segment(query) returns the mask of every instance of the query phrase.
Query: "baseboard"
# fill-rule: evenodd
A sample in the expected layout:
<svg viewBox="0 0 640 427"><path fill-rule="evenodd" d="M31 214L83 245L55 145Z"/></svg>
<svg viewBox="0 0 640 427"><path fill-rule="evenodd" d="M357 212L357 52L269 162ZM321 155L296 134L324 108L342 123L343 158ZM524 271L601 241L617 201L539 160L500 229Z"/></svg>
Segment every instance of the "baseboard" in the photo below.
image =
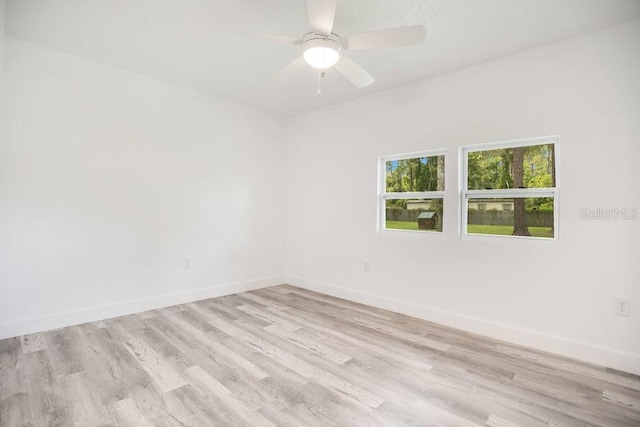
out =
<svg viewBox="0 0 640 427"><path fill-rule="evenodd" d="M516 327L456 313L445 311L422 305L394 299L374 294L348 289L295 277L287 276L285 282L291 285L348 300L396 312L473 333L544 351L598 365L626 372L640 375L640 355L632 354L617 350L575 341L562 337Z"/></svg>
<svg viewBox="0 0 640 427"><path fill-rule="evenodd" d="M5 323L0 323L0 339L65 327L95 321L103 320L130 314L199 300L217 297L276 285L284 283L284 276L275 276L243 282L220 285L140 299L113 304L92 307L48 315L40 318L22 319Z"/></svg>

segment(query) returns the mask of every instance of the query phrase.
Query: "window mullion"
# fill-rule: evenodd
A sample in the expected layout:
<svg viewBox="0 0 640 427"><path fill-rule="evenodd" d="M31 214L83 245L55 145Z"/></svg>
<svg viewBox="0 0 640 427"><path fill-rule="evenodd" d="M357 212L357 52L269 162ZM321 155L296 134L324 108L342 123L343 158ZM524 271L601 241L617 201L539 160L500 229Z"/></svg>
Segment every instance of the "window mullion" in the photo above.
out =
<svg viewBox="0 0 640 427"><path fill-rule="evenodd" d="M383 193L382 197L386 200L389 199L411 199L424 198L428 199L435 198L444 198L444 191L432 191L430 192L397 192Z"/></svg>
<svg viewBox="0 0 640 427"><path fill-rule="evenodd" d="M554 197L556 194L556 188L529 188L527 189L500 189L492 190L494 189L486 190L465 190L464 193L465 197L470 198L505 198L538 197Z"/></svg>

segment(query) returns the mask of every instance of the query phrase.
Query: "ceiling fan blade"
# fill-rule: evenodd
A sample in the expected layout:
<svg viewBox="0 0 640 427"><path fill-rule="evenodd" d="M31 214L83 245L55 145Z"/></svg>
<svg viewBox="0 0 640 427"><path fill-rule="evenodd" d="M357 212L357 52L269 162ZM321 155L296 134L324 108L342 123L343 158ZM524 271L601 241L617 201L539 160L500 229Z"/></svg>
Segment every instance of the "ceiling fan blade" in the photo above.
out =
<svg viewBox="0 0 640 427"><path fill-rule="evenodd" d="M354 61L343 55L341 55L340 59L334 66L340 73L357 87L362 88L371 85L375 80L368 72Z"/></svg>
<svg viewBox="0 0 640 427"><path fill-rule="evenodd" d="M384 29L356 34L343 38L343 43L346 49L369 49L395 47L422 44L426 39L426 28L422 25L409 26Z"/></svg>
<svg viewBox="0 0 640 427"><path fill-rule="evenodd" d="M297 38L292 37L278 34L256 31L248 29L236 27L223 27L218 31L221 33L227 35L249 38L266 40L284 44L296 45L302 42Z"/></svg>
<svg viewBox="0 0 640 427"><path fill-rule="evenodd" d="M313 32L327 36L331 34L334 22L337 0L307 0L307 8L310 22Z"/></svg>
<svg viewBox="0 0 640 427"><path fill-rule="evenodd" d="M273 78L276 81L284 81L290 78L304 68L306 64L306 62L302 56L301 56L291 62L275 74Z"/></svg>

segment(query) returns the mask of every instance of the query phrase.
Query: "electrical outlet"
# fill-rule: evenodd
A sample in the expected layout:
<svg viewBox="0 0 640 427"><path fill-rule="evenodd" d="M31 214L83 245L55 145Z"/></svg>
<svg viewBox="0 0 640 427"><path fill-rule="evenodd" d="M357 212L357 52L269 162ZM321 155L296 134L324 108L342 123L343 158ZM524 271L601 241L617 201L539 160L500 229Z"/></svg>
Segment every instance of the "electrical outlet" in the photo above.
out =
<svg viewBox="0 0 640 427"><path fill-rule="evenodd" d="M367 273L368 272L370 271L370 266L368 261L365 261L363 264L363 272Z"/></svg>
<svg viewBox="0 0 640 427"><path fill-rule="evenodd" d="M621 316L624 316L629 317L630 315L630 299L627 299L617 298L615 299L614 300L614 314Z"/></svg>
<svg viewBox="0 0 640 427"><path fill-rule="evenodd" d="M186 270L190 270L191 268L191 259L189 258L184 258L183 261L183 269Z"/></svg>

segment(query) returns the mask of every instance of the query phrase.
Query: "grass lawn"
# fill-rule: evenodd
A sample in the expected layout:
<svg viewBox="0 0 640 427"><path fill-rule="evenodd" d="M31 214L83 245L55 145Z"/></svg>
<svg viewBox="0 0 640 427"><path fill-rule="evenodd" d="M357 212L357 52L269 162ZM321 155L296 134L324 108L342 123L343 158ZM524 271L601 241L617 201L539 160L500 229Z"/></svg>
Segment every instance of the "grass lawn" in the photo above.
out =
<svg viewBox="0 0 640 427"><path fill-rule="evenodd" d="M472 225L468 225L467 232L471 234L509 235L512 235L513 231L513 226ZM389 229L410 230L421 231L431 231L429 230L419 230L417 222L405 221L386 221L386 228ZM551 227L528 227L530 233L532 237L552 238ZM430 230L433 231L442 231L440 230Z"/></svg>
<svg viewBox="0 0 640 427"><path fill-rule="evenodd" d="M388 220L390 221L386 221L386 228L389 229L409 230L422 231L441 231L441 229L429 230L419 229L417 221L394 221Z"/></svg>
<svg viewBox="0 0 640 427"><path fill-rule="evenodd" d="M467 227L467 233L474 234L510 235L512 235L513 231L513 226L505 226L485 225L469 224ZM550 227L528 227L529 232L532 237L554 238Z"/></svg>

